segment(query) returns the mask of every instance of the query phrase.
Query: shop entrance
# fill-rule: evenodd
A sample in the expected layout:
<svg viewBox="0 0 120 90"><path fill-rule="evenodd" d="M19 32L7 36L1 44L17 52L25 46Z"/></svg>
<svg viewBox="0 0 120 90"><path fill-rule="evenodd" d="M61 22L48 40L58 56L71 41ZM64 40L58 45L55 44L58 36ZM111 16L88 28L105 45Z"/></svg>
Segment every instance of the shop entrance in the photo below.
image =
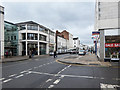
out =
<svg viewBox="0 0 120 90"><path fill-rule="evenodd" d="M115 57L117 61L120 57L120 35L118 36L106 36L105 39L105 58L108 58L113 59L114 58L115 60Z"/></svg>

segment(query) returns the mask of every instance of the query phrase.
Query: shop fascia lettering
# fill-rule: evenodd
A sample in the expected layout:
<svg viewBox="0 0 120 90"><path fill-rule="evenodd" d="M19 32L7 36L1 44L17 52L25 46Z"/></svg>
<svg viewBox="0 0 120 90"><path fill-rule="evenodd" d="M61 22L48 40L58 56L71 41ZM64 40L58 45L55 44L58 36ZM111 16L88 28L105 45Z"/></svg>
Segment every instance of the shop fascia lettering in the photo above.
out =
<svg viewBox="0 0 120 90"><path fill-rule="evenodd" d="M120 43L105 43L105 46L106 48L111 47L120 47Z"/></svg>

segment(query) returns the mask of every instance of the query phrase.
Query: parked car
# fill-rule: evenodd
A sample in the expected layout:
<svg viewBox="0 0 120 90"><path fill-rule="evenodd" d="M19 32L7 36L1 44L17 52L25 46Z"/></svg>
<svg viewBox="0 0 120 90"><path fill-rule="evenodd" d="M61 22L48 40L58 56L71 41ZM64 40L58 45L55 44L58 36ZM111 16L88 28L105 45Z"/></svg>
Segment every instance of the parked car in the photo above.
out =
<svg viewBox="0 0 120 90"><path fill-rule="evenodd" d="M77 54L81 55L85 55L86 54L85 50L79 50L79 53Z"/></svg>
<svg viewBox="0 0 120 90"><path fill-rule="evenodd" d="M76 49L72 49L70 53L71 54L78 54L78 51Z"/></svg>

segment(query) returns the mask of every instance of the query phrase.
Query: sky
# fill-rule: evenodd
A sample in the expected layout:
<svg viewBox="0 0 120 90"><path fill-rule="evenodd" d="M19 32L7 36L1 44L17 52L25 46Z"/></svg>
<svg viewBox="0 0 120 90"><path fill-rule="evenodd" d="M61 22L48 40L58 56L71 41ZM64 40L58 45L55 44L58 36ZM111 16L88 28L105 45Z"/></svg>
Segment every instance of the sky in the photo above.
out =
<svg viewBox="0 0 120 90"><path fill-rule="evenodd" d="M2 2L2 6L6 7L5 8L5 20L13 23L17 23L27 21L34 21L48 28L49 28L54 31L59 30L59 31L66 30L71 33L74 37L79 37L81 43L87 45L93 45L93 41L91 38L92 31L94 31L95 7L95 3L93 2Z"/></svg>

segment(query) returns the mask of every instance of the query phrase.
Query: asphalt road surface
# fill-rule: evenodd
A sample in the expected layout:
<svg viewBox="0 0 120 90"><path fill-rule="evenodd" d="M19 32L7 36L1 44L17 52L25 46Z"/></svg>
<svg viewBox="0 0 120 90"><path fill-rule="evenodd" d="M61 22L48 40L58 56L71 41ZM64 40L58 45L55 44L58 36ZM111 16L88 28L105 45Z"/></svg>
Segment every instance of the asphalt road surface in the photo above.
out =
<svg viewBox="0 0 120 90"><path fill-rule="evenodd" d="M2 78L0 78L0 81L2 81L2 88L116 88L113 90L118 90L116 89L120 87L120 78L118 72L119 69L116 67L106 67L88 66L83 66L67 65L56 62L57 59L68 56L70 55L68 54L64 55L60 55L56 58L54 60L53 56L42 57L40 58L31 59L24 61L14 62L4 63L1 68L2 68L3 72L2 73Z"/></svg>

